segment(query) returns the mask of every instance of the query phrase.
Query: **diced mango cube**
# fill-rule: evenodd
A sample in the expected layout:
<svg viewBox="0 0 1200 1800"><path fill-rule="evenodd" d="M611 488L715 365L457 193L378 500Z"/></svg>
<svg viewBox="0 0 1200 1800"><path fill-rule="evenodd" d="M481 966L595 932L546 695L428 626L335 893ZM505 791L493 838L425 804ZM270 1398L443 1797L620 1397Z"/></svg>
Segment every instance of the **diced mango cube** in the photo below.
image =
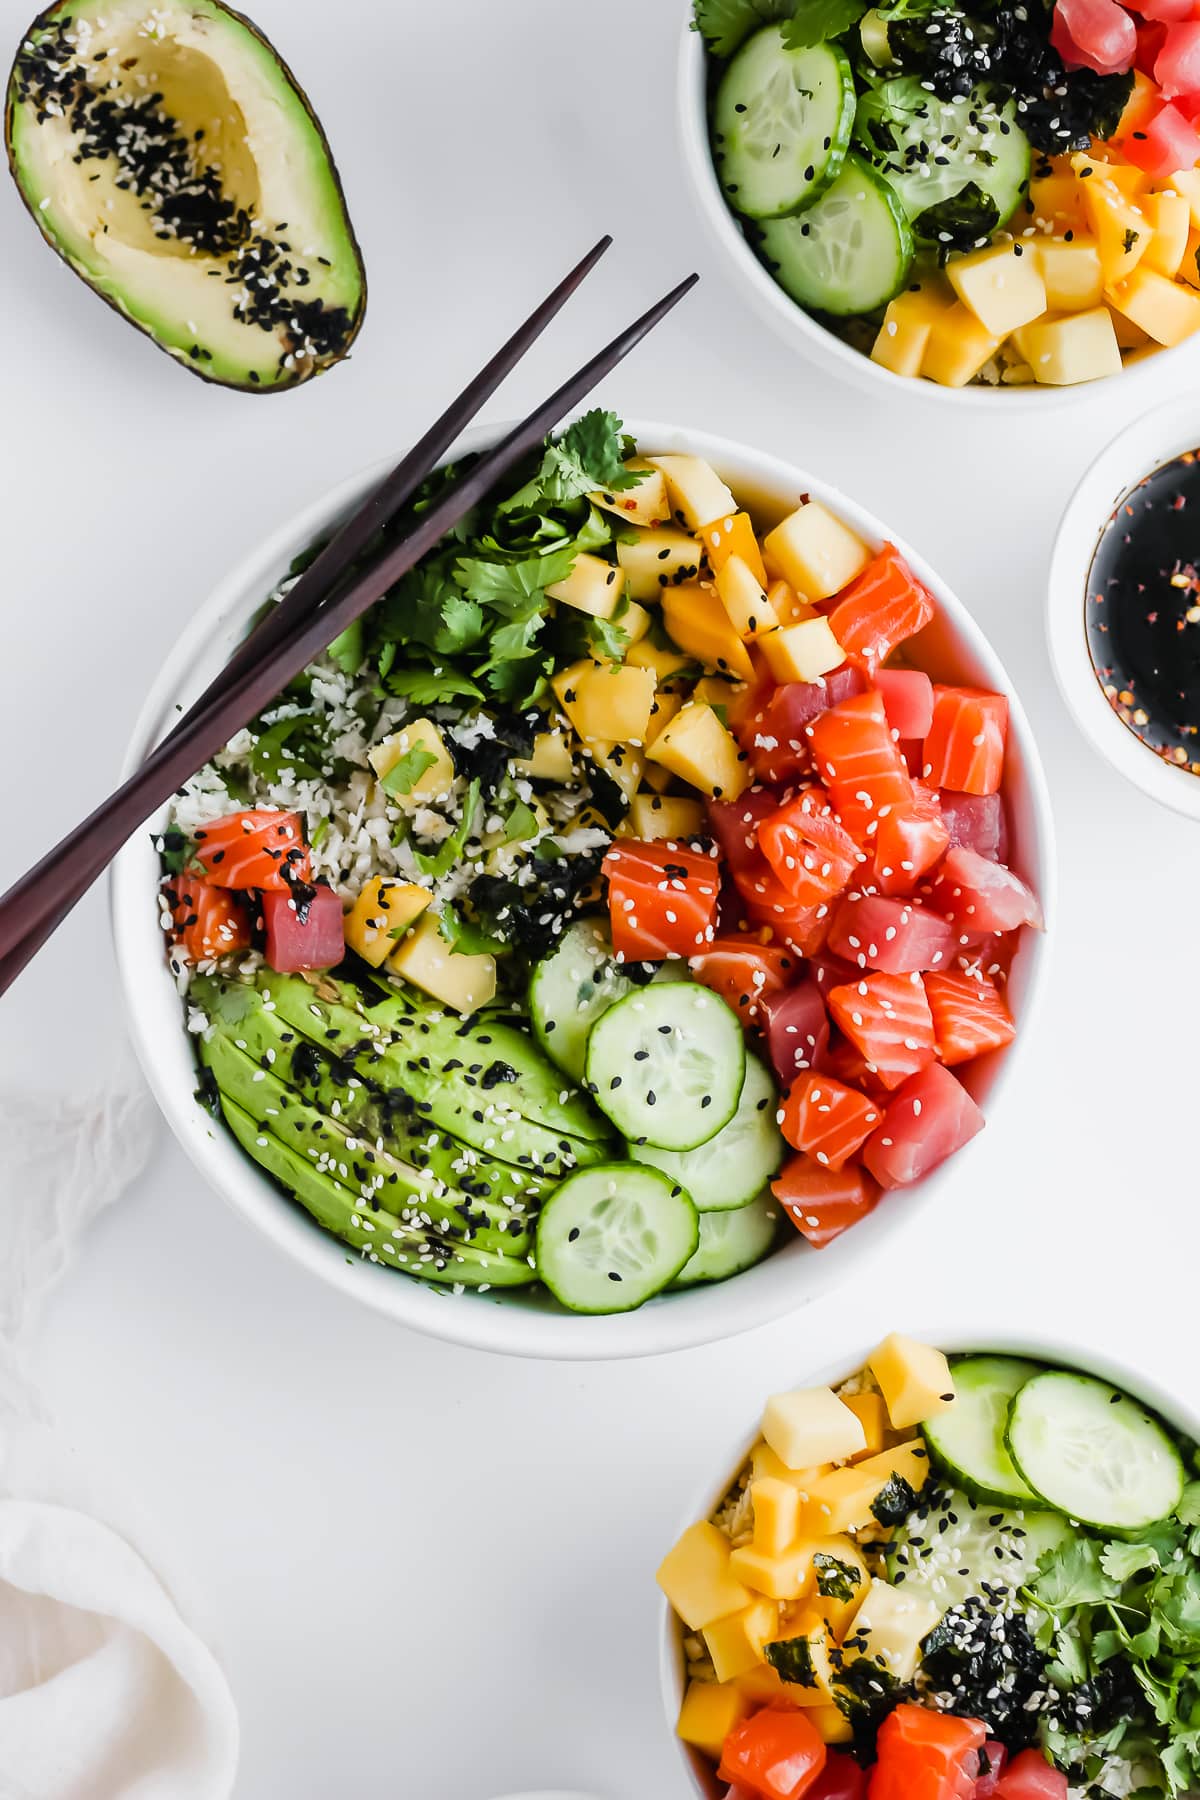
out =
<svg viewBox="0 0 1200 1800"><path fill-rule="evenodd" d="M711 1623L703 1632L704 1640L718 1680L725 1683L748 1672L762 1661L762 1647L778 1628L779 1608L773 1600L764 1598L753 1602L746 1608Z"/></svg>
<svg viewBox="0 0 1200 1800"><path fill-rule="evenodd" d="M764 1662L736 1679L734 1685L747 1700L753 1710L764 1704L768 1704L784 1695L784 1685L778 1674L769 1663Z"/></svg>
<svg viewBox="0 0 1200 1800"><path fill-rule="evenodd" d="M770 583L767 591L769 600L780 625L786 625L819 616L814 608L806 601L800 599L788 583L781 579L776 579Z"/></svg>
<svg viewBox="0 0 1200 1800"><path fill-rule="evenodd" d="M1131 352L1139 350L1150 343L1149 334L1109 303L1107 310L1110 316L1116 341L1122 351Z"/></svg>
<svg viewBox="0 0 1200 1800"><path fill-rule="evenodd" d="M854 1620L854 1642L861 1645L861 1654L879 1663L900 1682L910 1681L916 1672L922 1641L939 1621L940 1609L936 1601L896 1587L883 1580L875 1580Z"/></svg>
<svg viewBox="0 0 1200 1800"><path fill-rule="evenodd" d="M784 519L764 539L764 548L775 566L800 597L813 601L829 598L847 585L867 566L871 554L865 542L818 500L810 500Z"/></svg>
<svg viewBox="0 0 1200 1800"><path fill-rule="evenodd" d="M628 821L633 836L644 841L667 840L682 840L700 835L705 831L706 817L702 802L686 796L667 796L656 794L637 793L632 800Z"/></svg>
<svg viewBox="0 0 1200 1800"><path fill-rule="evenodd" d="M768 1445L789 1469L801 1470L851 1457L865 1448L865 1435L859 1418L827 1387L794 1390L773 1396L768 1400L762 1419L762 1435Z"/></svg>
<svg viewBox="0 0 1200 1800"><path fill-rule="evenodd" d="M562 580L551 584L545 590L548 597L591 616L610 620L625 592L625 575L621 568L589 553L581 553L576 559L569 575Z"/></svg>
<svg viewBox="0 0 1200 1800"><path fill-rule="evenodd" d="M647 745L651 744L661 731L680 711L684 702L683 696L677 692L656 693L651 707L645 740Z"/></svg>
<svg viewBox="0 0 1200 1800"><path fill-rule="evenodd" d="M968 385L999 349L1001 340L991 334L960 301L933 322L921 368L922 375L940 385L960 387Z"/></svg>
<svg viewBox="0 0 1200 1800"><path fill-rule="evenodd" d="M1158 344L1169 347L1180 343L1200 329L1200 295L1142 265L1126 281L1109 290L1109 303L1143 330Z"/></svg>
<svg viewBox="0 0 1200 1800"><path fill-rule="evenodd" d="M399 882L376 875L365 884L344 920L345 941L364 961L378 968L394 950L398 939L429 904L433 896L430 891L416 884Z"/></svg>
<svg viewBox="0 0 1200 1800"><path fill-rule="evenodd" d="M758 640L762 654L776 682L782 684L790 682L811 683L838 667L846 657L825 616L817 616L769 632Z"/></svg>
<svg viewBox="0 0 1200 1800"><path fill-rule="evenodd" d="M725 708L726 712L734 697L743 691L743 685L717 676L703 676L694 684L690 697L693 701L717 708Z"/></svg>
<svg viewBox="0 0 1200 1800"><path fill-rule="evenodd" d="M891 1333L868 1358L868 1366L883 1396L892 1426L901 1430L918 1424L946 1410L955 1400L955 1386L947 1359L940 1350L897 1333Z"/></svg>
<svg viewBox="0 0 1200 1800"><path fill-rule="evenodd" d="M745 645L735 629L714 589L695 583L667 590L663 596L663 621L669 635L678 646L709 666L726 670L740 680L752 681L754 670Z"/></svg>
<svg viewBox="0 0 1200 1800"><path fill-rule="evenodd" d="M796 1540L799 1534L801 1507L801 1493L793 1483L777 1477L764 1477L751 1483L750 1494L753 1511L753 1543L755 1548L771 1555L778 1555Z"/></svg>
<svg viewBox="0 0 1200 1800"><path fill-rule="evenodd" d="M1040 239L1035 246L1044 284L1047 309L1052 312L1080 311L1098 306L1103 298L1104 279L1096 240L1081 236L1069 242L1060 238Z"/></svg>
<svg viewBox="0 0 1200 1800"><path fill-rule="evenodd" d="M843 1402L859 1419L863 1427L866 1440L865 1450L859 1456L876 1454L885 1448L888 1419L884 1400L880 1393L871 1390L851 1395L842 1395Z"/></svg>
<svg viewBox="0 0 1200 1800"><path fill-rule="evenodd" d="M1017 337L1021 351L1032 368L1036 382L1051 385L1068 385L1101 378L1120 371L1122 358L1108 308L1101 306L1087 311L1039 320L1025 327Z"/></svg>
<svg viewBox="0 0 1200 1800"><path fill-rule="evenodd" d="M669 506L673 515L694 532L711 521L733 515L737 510L736 503L730 490L706 461L693 455L672 454L652 457L648 459L665 476Z"/></svg>
<svg viewBox="0 0 1200 1800"><path fill-rule="evenodd" d="M928 1454L921 1440L913 1440L851 1464L822 1473L810 1482L803 1517L805 1529L818 1534L840 1533L864 1528L873 1522L875 1505L893 1482L904 1482L918 1494L929 1476Z"/></svg>
<svg viewBox="0 0 1200 1800"><path fill-rule="evenodd" d="M708 555L709 561L714 573L718 573L731 557L737 556L748 566L760 584L765 587L767 582L764 564L751 519L744 511L713 520L701 528L697 534Z"/></svg>
<svg viewBox="0 0 1200 1800"><path fill-rule="evenodd" d="M752 1706L751 1698L737 1686L705 1681L690 1681L678 1718L677 1734L680 1739L715 1761L719 1759L726 1737L749 1716Z"/></svg>
<svg viewBox="0 0 1200 1800"><path fill-rule="evenodd" d="M839 1745L851 1742L853 1738L853 1726L841 1707L836 1704L823 1704L809 1709L806 1715L817 1730L826 1745Z"/></svg>
<svg viewBox="0 0 1200 1800"><path fill-rule="evenodd" d="M680 673L691 666L695 659L674 649L663 647L643 638L633 643L626 653L625 660L627 665L654 670L657 684L663 686L676 680Z"/></svg>
<svg viewBox="0 0 1200 1800"><path fill-rule="evenodd" d="M731 1554L730 1569L735 1578L759 1594L778 1600L799 1599L812 1584L812 1567L811 1552L805 1544L794 1544L778 1554L771 1554L752 1545L737 1547Z"/></svg>
<svg viewBox="0 0 1200 1800"><path fill-rule="evenodd" d="M1030 213L1035 224L1043 230L1053 229L1060 234L1067 230L1078 232L1084 228L1085 217L1079 180L1074 173L1060 168L1044 175L1035 175L1030 181L1028 198Z"/></svg>
<svg viewBox="0 0 1200 1800"><path fill-rule="evenodd" d="M1125 279L1137 265L1149 246L1151 231L1148 220L1136 203L1125 194L1113 179L1097 174L1081 181L1081 192L1091 233L1096 241L1106 284L1110 286Z"/></svg>
<svg viewBox="0 0 1200 1800"><path fill-rule="evenodd" d="M1192 226L1200 231L1200 168L1183 171L1178 171L1171 175L1167 184L1170 190L1181 194L1188 200Z"/></svg>
<svg viewBox="0 0 1200 1800"><path fill-rule="evenodd" d="M653 528L631 527L622 533L616 547L618 564L625 573L629 598L641 602L657 601L668 587L697 577L700 566L700 553L695 537L675 525Z"/></svg>
<svg viewBox="0 0 1200 1800"><path fill-rule="evenodd" d="M1141 265L1171 279L1178 275L1186 252L1191 225L1191 214L1188 200L1182 193L1156 192L1146 197L1143 205L1152 226L1152 236Z"/></svg>
<svg viewBox="0 0 1200 1800"><path fill-rule="evenodd" d="M495 996L497 985L496 959L488 953L467 954L454 951L442 937L437 918L426 912L388 958L388 969L454 1011L467 1015L488 1004Z"/></svg>
<svg viewBox="0 0 1200 1800"><path fill-rule="evenodd" d="M810 1482L823 1472L818 1468L791 1470L764 1440L759 1440L752 1449L750 1460L752 1479L777 1479L797 1487L805 1496Z"/></svg>
<svg viewBox="0 0 1200 1800"><path fill-rule="evenodd" d="M747 760L712 707L692 701L688 703L657 735L647 752L647 760L660 764L701 792L715 798L736 799L750 783L751 775Z"/></svg>
<svg viewBox="0 0 1200 1800"><path fill-rule="evenodd" d="M530 779L569 782L573 772L571 745L562 731L552 730L535 734L532 752L529 758L515 759L512 765L515 772Z"/></svg>
<svg viewBox="0 0 1200 1800"><path fill-rule="evenodd" d="M917 284L908 288L889 303L871 354L872 360L896 374L911 378L919 375L933 322L952 305L953 295L940 281Z"/></svg>
<svg viewBox="0 0 1200 1800"><path fill-rule="evenodd" d="M614 667L585 660L575 664L554 679L553 685L564 711L582 737L638 744L645 739L655 698L656 682L653 671L624 664Z"/></svg>
<svg viewBox="0 0 1200 1800"><path fill-rule="evenodd" d="M1023 243L1000 243L951 259L946 266L946 276L960 299L992 337L1002 338L1046 311L1047 297L1038 260Z"/></svg>
<svg viewBox="0 0 1200 1800"><path fill-rule="evenodd" d="M825 1705L833 1699L835 1677L830 1630L824 1616L806 1603L802 1608L794 1609L781 1620L767 1651L768 1658L784 1681L787 1697L802 1706Z"/></svg>
<svg viewBox="0 0 1200 1800"><path fill-rule="evenodd" d="M627 471L639 474L642 478L634 485L617 489L595 491L589 497L595 505L621 519L623 523L651 526L665 522L670 516L665 477L644 458L636 457L626 461L624 466Z"/></svg>
<svg viewBox="0 0 1200 1800"><path fill-rule="evenodd" d="M775 629L779 623L763 585L747 563L736 555L729 557L715 575L715 584L718 595L734 629L742 639L752 638Z"/></svg>
<svg viewBox="0 0 1200 1800"><path fill-rule="evenodd" d="M659 794L666 794L674 784L675 777L670 770L652 762L646 762L642 772L642 781L649 788Z"/></svg>
<svg viewBox="0 0 1200 1800"><path fill-rule="evenodd" d="M731 1548L728 1538L708 1521L701 1521L687 1529L659 1566L656 1579L669 1602L689 1630L700 1631L717 1619L738 1611L751 1604L754 1597L730 1570Z"/></svg>
<svg viewBox="0 0 1200 1800"><path fill-rule="evenodd" d="M455 780L455 766L439 727L431 719L419 718L405 724L401 729L369 748L368 758L386 793L405 810L413 810L449 792ZM418 770L415 765L424 758L433 758Z"/></svg>

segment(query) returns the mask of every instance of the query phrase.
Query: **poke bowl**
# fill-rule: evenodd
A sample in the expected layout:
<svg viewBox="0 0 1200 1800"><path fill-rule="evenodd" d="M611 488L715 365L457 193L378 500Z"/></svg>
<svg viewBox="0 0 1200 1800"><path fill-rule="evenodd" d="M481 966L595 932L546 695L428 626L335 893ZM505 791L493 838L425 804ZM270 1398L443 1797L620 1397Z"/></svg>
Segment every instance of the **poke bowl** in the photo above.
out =
<svg viewBox="0 0 1200 1800"><path fill-rule="evenodd" d="M1115 375L1139 380L1168 348L1195 369L1200 318L1200 134L1185 83L1200 87L1190 9L1171 0L1127 7L1068 0L998 9L969 0L904 0L877 7L821 7L808 0L751 0L731 7L695 0L694 29L684 29L677 98L683 156L704 222L757 312L794 348L883 395L929 397L935 403L1029 409L1084 396ZM1108 36L1093 43L1089 15L1104 12Z"/></svg>
<svg viewBox="0 0 1200 1800"><path fill-rule="evenodd" d="M759 1431L688 1513L689 1524L662 1562L662 1696L692 1792L703 1800L833 1800L933 1794L976 1800L1066 1800L1067 1795L1194 1792L1200 1777L1190 1719L1200 1648L1186 1615L1198 1580L1196 1410L1107 1353L974 1327L922 1343L898 1333L841 1357L804 1385L767 1398Z"/></svg>
<svg viewBox="0 0 1200 1800"><path fill-rule="evenodd" d="M964 1166L1034 1013L1054 895L1050 812L1043 774L1022 707L972 617L914 551L817 476L707 433L590 413L568 426L519 484L425 563L189 784L116 861L112 892L116 946L133 1035L150 1083L179 1141L214 1188L288 1254L342 1292L415 1328L475 1347L563 1358L651 1354L729 1336L801 1306L890 1242ZM131 767L214 675L274 592L378 478L368 470L279 531L200 608L156 683L131 744ZM460 462L497 435L475 431L453 453Z"/></svg>

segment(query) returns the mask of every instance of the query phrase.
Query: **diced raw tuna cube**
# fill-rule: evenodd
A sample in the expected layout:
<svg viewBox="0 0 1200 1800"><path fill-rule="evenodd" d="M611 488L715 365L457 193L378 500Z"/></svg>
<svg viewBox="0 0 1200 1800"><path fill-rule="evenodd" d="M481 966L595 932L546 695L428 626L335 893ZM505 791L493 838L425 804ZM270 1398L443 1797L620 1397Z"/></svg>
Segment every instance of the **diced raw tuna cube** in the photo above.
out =
<svg viewBox="0 0 1200 1800"><path fill-rule="evenodd" d="M935 1063L913 1075L899 1088L888 1103L882 1124L867 1141L862 1154L866 1167L883 1188L908 1186L931 1172L984 1128L985 1118L968 1092L948 1069Z"/></svg>
<svg viewBox="0 0 1200 1800"><path fill-rule="evenodd" d="M317 885L306 905L302 896L298 902L290 892L265 892L262 897L262 909L266 935L266 960L270 967L280 973L327 969L341 962L345 954L343 911L340 899L330 887Z"/></svg>

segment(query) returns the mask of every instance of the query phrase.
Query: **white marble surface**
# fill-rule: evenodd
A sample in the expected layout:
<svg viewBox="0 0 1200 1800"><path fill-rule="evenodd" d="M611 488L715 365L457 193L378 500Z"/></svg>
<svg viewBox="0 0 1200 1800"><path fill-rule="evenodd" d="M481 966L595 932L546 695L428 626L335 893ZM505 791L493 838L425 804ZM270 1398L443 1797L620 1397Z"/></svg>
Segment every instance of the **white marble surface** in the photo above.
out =
<svg viewBox="0 0 1200 1800"><path fill-rule="evenodd" d="M505 1788L585 1785L614 1800L674 1800L686 1791L658 1710L653 1569L701 1475L743 1429L763 1395L862 1332L966 1316L1009 1326L1053 1321L1123 1350L1191 1390L1196 1248L1197 834L1099 766L1067 720L1051 681L1042 634L1043 573L1058 511L1091 449L1173 383L1169 363L1135 396L1113 383L1081 406L1038 419L947 418L927 397L885 406L780 353L700 237L674 148L674 69L683 0L341 0L258 0L254 12L307 83L340 159L372 282L370 316L352 363L293 395L250 400L192 381L99 305L43 248L9 184L0 182L0 605L0 759L6 815L0 883L71 825L109 786L144 686L194 604L259 534L354 466L408 441L527 308L604 228L617 247L495 407L508 414L537 397L623 321L694 265L703 287L603 391L611 405L760 442L832 477L921 545L991 632L1032 712L1056 797L1062 880L1047 1006L969 1185L948 1196L888 1267L868 1269L854 1292L736 1343L633 1366L518 1365L419 1340L333 1296L267 1251L163 1141L148 1177L97 1227L45 1323L39 1359L47 1390L86 1453L118 1462L180 1544L241 1706L246 1742L237 1799L480 1800ZM10 1087L89 1083L112 1065L122 1032L102 895L94 893L0 1012L0 1080ZM3 0L10 39L26 20L15 0Z"/></svg>

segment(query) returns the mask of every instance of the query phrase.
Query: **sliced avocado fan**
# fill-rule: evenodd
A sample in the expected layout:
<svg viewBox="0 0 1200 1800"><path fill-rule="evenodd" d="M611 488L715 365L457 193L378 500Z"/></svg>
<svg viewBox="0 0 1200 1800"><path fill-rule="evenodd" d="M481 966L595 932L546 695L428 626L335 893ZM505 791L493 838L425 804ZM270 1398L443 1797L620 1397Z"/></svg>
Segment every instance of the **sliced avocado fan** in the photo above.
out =
<svg viewBox="0 0 1200 1800"><path fill-rule="evenodd" d="M344 357L360 327L366 303L365 273L333 159L320 124L284 61L245 18L213 0L60 0L36 19L17 51L8 87L4 129L9 163L23 199L49 244L93 290L185 367L213 382L259 393L293 387Z"/></svg>
<svg viewBox="0 0 1200 1800"><path fill-rule="evenodd" d="M451 1019L412 996L371 1004L351 986L325 977L319 985L263 970L253 981L216 977L195 979L188 997L209 1019L198 1050L226 1121L244 1149L325 1227L374 1261L433 1282L477 1286L518 1285L534 1281L533 1228L541 1205L563 1176L610 1154L606 1128L584 1095L567 1089L529 1036L502 1019Z"/></svg>

